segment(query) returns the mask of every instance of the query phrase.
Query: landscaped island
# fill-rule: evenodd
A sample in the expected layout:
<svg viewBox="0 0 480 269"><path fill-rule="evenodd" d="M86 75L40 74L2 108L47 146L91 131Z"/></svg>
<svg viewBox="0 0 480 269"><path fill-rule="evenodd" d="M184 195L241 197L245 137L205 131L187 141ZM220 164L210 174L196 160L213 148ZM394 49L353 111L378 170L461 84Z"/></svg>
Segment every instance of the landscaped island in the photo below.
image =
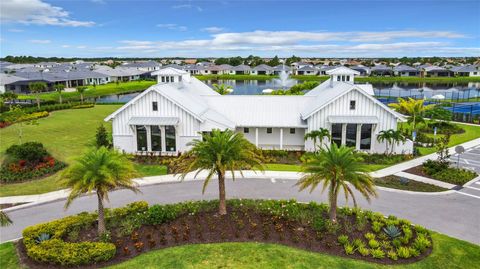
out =
<svg viewBox="0 0 480 269"><path fill-rule="evenodd" d="M308 203L300 203L295 201L257 200L228 200L229 213L225 215L217 215L218 201L187 202L170 205L154 205L149 207L146 202L135 202L124 207L106 211L107 226L109 233L98 236L96 224L97 213L84 213L43 224L36 225L23 230L23 240L17 245L22 259L30 268L57 267L79 265L97 268L125 261L151 250L189 244L228 242L257 242L274 243L326 254L384 264L397 264L417 262L428 256L432 250L432 238L430 232L424 228L393 216L387 218L380 214L353 208L339 208L336 222L330 221L328 216L329 206L324 204Z"/></svg>

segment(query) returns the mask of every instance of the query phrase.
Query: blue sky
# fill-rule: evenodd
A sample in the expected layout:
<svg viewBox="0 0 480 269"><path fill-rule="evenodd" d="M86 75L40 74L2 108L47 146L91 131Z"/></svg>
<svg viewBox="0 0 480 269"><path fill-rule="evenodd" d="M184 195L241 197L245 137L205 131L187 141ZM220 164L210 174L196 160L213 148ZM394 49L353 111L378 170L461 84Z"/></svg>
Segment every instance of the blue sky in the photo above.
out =
<svg viewBox="0 0 480 269"><path fill-rule="evenodd" d="M180 1L70 0L56 1L48 0L2 0L0 4L1 24L0 56L19 55L79 57L115 56L120 57L169 57L246 56L251 54L263 56L289 56L293 54L306 57L391 57L414 56L480 56L480 1L413 1L267 1Z"/></svg>

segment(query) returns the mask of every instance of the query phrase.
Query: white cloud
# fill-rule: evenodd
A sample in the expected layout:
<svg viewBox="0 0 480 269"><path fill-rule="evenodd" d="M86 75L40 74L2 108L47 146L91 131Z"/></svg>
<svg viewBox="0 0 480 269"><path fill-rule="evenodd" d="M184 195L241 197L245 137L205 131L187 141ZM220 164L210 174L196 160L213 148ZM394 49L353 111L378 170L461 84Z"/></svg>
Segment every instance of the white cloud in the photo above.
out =
<svg viewBox="0 0 480 269"><path fill-rule="evenodd" d="M2 23L12 23L33 24L44 25L67 26L77 27L84 26L93 26L95 23L91 21L79 21L70 19L70 13L61 8L39 0L2 0L0 3L0 15Z"/></svg>
<svg viewBox="0 0 480 269"><path fill-rule="evenodd" d="M80 45L75 48L80 49L84 49L88 47L84 45Z"/></svg>
<svg viewBox="0 0 480 269"><path fill-rule="evenodd" d="M397 31L375 32L312 32L290 31L252 31L254 32L223 33L213 34L207 39L189 39L176 41L128 40L120 41L121 45L116 47L119 52L135 54L143 54L147 51L164 55L169 53L195 56L204 55L229 55L233 53L244 54L260 54L264 55L279 54L287 55L303 53L315 56L322 56L353 57L362 56L375 57L387 55L400 56L408 56L462 54L462 50L452 47L452 40L466 37L459 33L444 31ZM463 48L464 55L480 54L480 48Z"/></svg>
<svg viewBox="0 0 480 269"><path fill-rule="evenodd" d="M72 46L68 45L63 45L60 47L65 48L70 48Z"/></svg>
<svg viewBox="0 0 480 269"><path fill-rule="evenodd" d="M211 26L213 27L206 27L201 29L201 31L211 33L219 33L225 31L225 28L221 27Z"/></svg>
<svg viewBox="0 0 480 269"><path fill-rule="evenodd" d="M90 2L98 4L106 4L106 1L104 0L90 0Z"/></svg>
<svg viewBox="0 0 480 269"><path fill-rule="evenodd" d="M47 44L51 43L51 40L43 40L36 39L32 40L29 40L30 43L39 44Z"/></svg>
<svg viewBox="0 0 480 269"><path fill-rule="evenodd" d="M179 5L175 5L171 7L174 9L196 9L197 11L202 12L203 10L204 9L199 6L194 5L190 4L181 4Z"/></svg>
<svg viewBox="0 0 480 269"><path fill-rule="evenodd" d="M187 31L189 29L185 26L178 25L176 24L169 23L167 24L157 24L156 26L161 28L165 28L171 30L183 31Z"/></svg>
<svg viewBox="0 0 480 269"><path fill-rule="evenodd" d="M7 30L10 32L14 32L17 33L24 32L24 30L23 29L11 28Z"/></svg>

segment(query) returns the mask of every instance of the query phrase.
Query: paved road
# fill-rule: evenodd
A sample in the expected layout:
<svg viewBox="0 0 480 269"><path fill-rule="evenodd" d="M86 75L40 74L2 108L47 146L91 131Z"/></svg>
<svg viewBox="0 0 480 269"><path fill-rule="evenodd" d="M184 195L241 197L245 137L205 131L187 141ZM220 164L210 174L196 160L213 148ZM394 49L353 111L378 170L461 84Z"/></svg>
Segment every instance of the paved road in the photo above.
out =
<svg viewBox="0 0 480 269"><path fill-rule="evenodd" d="M480 174L480 144L478 146L468 149L464 153L459 155L455 153L451 156L450 160L453 164L468 170L474 171ZM459 190L458 191L462 194L476 198L477 196L480 200L480 179ZM476 210L480 212L480 208L477 207ZM480 220L478 226L480 227Z"/></svg>
<svg viewBox="0 0 480 269"><path fill-rule="evenodd" d="M480 245L480 198L459 194L454 192L447 194L411 194L381 190L379 190L379 197L369 204L357 194L359 206L380 212L386 215L392 214L402 218L409 219L413 222L427 227L433 230L475 243ZM206 191L205 195L201 194L202 181L164 184L142 187L142 194L136 195L126 190L115 191L110 194L110 207L119 207L136 200L145 200L151 204L158 203L173 203L188 200L213 199L217 197L218 187L213 180ZM96 196L86 196L75 201L67 211L63 209L64 201L58 201L10 212L9 213L15 224L8 227L0 228L0 241L2 242L20 237L22 231L26 226L59 218L84 211L96 210ZM293 185L295 181L291 180L255 179L238 179L234 182L227 180L227 197L244 198L288 199L294 198L300 201L326 201L326 195L317 190L312 193L306 192L299 192ZM340 196L340 206L345 204L344 198Z"/></svg>

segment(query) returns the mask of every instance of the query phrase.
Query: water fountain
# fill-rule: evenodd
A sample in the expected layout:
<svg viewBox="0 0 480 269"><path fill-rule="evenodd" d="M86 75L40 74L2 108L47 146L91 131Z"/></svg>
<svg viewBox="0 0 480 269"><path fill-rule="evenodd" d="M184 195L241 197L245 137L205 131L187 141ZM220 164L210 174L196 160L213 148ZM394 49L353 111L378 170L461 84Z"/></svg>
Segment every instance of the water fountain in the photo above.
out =
<svg viewBox="0 0 480 269"><path fill-rule="evenodd" d="M273 79L274 84L280 86L279 88L283 90L287 90L285 89L288 88L296 84L296 81L292 79L289 79L289 75L286 68L284 63L282 69L279 74L279 78L275 79ZM273 89L266 89L262 91L262 92L266 94L271 94L269 93L273 92Z"/></svg>

